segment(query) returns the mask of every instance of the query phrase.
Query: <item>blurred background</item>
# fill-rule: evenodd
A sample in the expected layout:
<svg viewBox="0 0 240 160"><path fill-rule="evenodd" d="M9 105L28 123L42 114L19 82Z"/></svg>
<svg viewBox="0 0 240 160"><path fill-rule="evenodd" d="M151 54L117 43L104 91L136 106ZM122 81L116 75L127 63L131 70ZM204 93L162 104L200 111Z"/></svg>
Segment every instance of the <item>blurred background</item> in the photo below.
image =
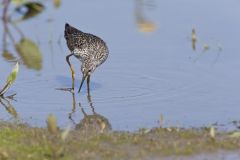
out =
<svg viewBox="0 0 240 160"><path fill-rule="evenodd" d="M204 126L212 124L222 126L227 129L239 127L240 99L240 70L239 55L240 49L240 21L236 18L240 13L240 2L235 0L208 1L204 0L193 1L189 0L174 1L150 0L125 0L119 1L103 0L99 1L93 0L44 0L40 1L20 0L2 0L1 4L0 47L0 89L4 84L7 77L17 60L20 64L19 72L16 81L6 94L10 95L16 93L13 99L0 99L0 118L4 120L25 122L33 126L44 126L46 118L50 113L55 114L61 127L79 124L86 115L94 115L104 121L115 130L136 130L140 128L148 128L162 125L169 126L194 127ZM86 85L82 88L82 93L78 94L56 90L56 88L71 87L71 73L65 58L69 53L64 37L64 26L66 22L84 32L95 34L100 37L107 43L110 53L109 58L100 68L96 70L91 80L91 99L87 98ZM80 70L81 62L72 56L71 61L76 72L76 88L78 88L82 76Z"/></svg>

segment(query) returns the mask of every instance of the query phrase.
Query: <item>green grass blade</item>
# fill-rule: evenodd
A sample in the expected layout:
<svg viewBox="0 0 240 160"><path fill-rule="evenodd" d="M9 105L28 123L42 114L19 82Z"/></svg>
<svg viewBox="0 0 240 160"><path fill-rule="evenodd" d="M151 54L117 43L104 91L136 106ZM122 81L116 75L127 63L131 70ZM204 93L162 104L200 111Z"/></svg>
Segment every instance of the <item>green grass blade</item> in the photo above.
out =
<svg viewBox="0 0 240 160"><path fill-rule="evenodd" d="M17 62L11 73L9 75L7 79L6 83L3 88L3 89L0 90L0 96L3 96L13 83L16 79L18 71L19 71L19 66L18 62Z"/></svg>

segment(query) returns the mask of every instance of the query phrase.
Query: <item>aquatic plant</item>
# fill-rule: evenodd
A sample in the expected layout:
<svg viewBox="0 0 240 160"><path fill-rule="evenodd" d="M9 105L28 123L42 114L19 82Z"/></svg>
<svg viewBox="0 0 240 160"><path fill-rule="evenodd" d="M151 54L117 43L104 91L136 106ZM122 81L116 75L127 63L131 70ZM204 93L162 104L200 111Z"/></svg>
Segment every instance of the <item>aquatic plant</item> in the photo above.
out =
<svg viewBox="0 0 240 160"><path fill-rule="evenodd" d="M11 73L9 75L7 79L6 83L2 89L0 91L0 96L3 97L3 96L7 91L16 79L18 71L19 71L19 66L18 62L17 62Z"/></svg>

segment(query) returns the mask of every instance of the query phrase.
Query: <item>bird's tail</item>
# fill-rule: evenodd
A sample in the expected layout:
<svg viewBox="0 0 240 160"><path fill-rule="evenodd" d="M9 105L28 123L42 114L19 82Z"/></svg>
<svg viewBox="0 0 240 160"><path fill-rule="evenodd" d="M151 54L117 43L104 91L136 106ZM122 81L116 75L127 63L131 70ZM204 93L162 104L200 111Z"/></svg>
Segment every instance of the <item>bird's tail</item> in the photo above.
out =
<svg viewBox="0 0 240 160"><path fill-rule="evenodd" d="M65 25L64 36L67 40L68 39L70 34L71 34L72 31L70 30L72 30L70 25L67 23Z"/></svg>
<svg viewBox="0 0 240 160"><path fill-rule="evenodd" d="M67 30L70 26L68 23L65 23L65 30Z"/></svg>
<svg viewBox="0 0 240 160"><path fill-rule="evenodd" d="M82 32L77 29L73 27L67 23L65 23L65 27L64 36L67 40L71 35L77 34L81 33L79 32Z"/></svg>

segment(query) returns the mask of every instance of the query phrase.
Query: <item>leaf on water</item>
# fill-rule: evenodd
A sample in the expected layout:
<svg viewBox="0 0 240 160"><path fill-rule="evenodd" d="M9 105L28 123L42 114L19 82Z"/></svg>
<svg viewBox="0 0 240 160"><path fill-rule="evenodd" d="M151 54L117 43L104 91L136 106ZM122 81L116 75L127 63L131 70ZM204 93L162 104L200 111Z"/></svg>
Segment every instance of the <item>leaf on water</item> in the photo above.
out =
<svg viewBox="0 0 240 160"><path fill-rule="evenodd" d="M229 137L234 138L240 138L240 132L239 131L237 132L233 132L233 133L229 135Z"/></svg>
<svg viewBox="0 0 240 160"><path fill-rule="evenodd" d="M61 0L53 0L53 3L55 8L59 8L61 4Z"/></svg>
<svg viewBox="0 0 240 160"><path fill-rule="evenodd" d="M16 60L16 56L15 58L14 55L8 51L6 50L4 50L2 54L2 56L5 60L9 61L13 61Z"/></svg>
<svg viewBox="0 0 240 160"><path fill-rule="evenodd" d="M142 22L138 22L138 27L139 31L146 33L150 33L156 31L157 27L155 23L146 21L140 21Z"/></svg>
<svg viewBox="0 0 240 160"><path fill-rule="evenodd" d="M6 109L10 115L11 114L14 118L17 118L17 113L15 109L12 105L8 105L10 106L6 107Z"/></svg>
<svg viewBox="0 0 240 160"><path fill-rule="evenodd" d="M15 80L17 76L17 74L19 70L19 66L18 61L10 74L7 79L7 81L5 85L1 91L0 89L0 96L1 96L8 90Z"/></svg>
<svg viewBox="0 0 240 160"><path fill-rule="evenodd" d="M57 126L57 122L56 117L52 114L51 113L48 117L47 122L48 131L53 134L56 134L58 130Z"/></svg>
<svg viewBox="0 0 240 160"><path fill-rule="evenodd" d="M31 40L30 39L22 38L15 46L16 50L20 56L23 61L23 62L27 67L28 68L36 70L41 70L42 66L42 55L38 46L38 45Z"/></svg>
<svg viewBox="0 0 240 160"><path fill-rule="evenodd" d="M11 3L17 6L19 6L27 2L27 0L11 0Z"/></svg>
<svg viewBox="0 0 240 160"><path fill-rule="evenodd" d="M45 8L43 4L38 2L28 2L24 3L20 5L17 7L16 7L15 11L23 15L21 19L24 20L28 20L26 19L32 18L36 16L41 13L44 9Z"/></svg>

